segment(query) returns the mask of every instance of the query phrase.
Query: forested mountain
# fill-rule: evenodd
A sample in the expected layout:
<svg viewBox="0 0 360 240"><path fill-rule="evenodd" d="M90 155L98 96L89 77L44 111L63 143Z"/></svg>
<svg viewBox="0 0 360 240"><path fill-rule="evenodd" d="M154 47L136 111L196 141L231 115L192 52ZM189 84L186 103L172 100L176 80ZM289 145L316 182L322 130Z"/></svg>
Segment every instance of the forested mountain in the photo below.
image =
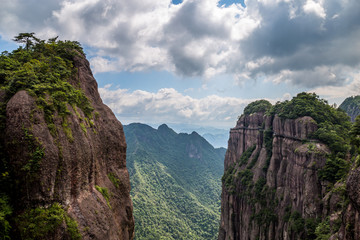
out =
<svg viewBox="0 0 360 240"><path fill-rule="evenodd" d="M338 107L343 110L351 117L351 121L354 122L356 117L359 115L360 115L360 95L356 96L352 96L347 98L343 101L343 103Z"/></svg>
<svg viewBox="0 0 360 240"><path fill-rule="evenodd" d="M164 124L155 129L143 124L134 123L124 127L127 144L127 164L130 174L132 188L131 193L134 205L135 229L135 239L217 239L220 216L221 177L223 173L223 163L225 152L225 148L214 149L205 139L195 132L188 134L182 133L178 134Z"/></svg>

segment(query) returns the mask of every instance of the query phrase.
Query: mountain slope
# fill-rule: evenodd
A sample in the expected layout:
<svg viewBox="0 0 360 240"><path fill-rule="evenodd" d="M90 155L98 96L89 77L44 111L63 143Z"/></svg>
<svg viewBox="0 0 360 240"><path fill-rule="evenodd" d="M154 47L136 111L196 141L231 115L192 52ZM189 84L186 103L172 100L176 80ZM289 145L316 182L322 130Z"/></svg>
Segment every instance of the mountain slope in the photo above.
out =
<svg viewBox="0 0 360 240"><path fill-rule="evenodd" d="M216 239L220 214L220 206L221 178L223 171L223 161L226 149L214 149L208 142L195 132L191 134L178 134L165 125L161 125L157 130L143 124L131 124L124 127L125 134L128 146L127 151L127 164L130 174L132 189L131 194L134 205L136 239Z"/></svg>
<svg viewBox="0 0 360 240"><path fill-rule="evenodd" d="M343 110L351 117L351 121L354 122L356 117L356 116L360 115L360 95L358 96L354 96L346 98L343 102L339 107L339 108Z"/></svg>

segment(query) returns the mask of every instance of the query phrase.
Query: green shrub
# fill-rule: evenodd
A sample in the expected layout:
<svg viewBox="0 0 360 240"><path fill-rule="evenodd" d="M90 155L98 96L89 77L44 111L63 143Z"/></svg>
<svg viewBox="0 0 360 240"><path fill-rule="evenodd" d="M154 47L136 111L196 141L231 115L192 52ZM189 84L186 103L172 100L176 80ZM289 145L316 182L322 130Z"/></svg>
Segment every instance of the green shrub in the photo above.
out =
<svg viewBox="0 0 360 240"><path fill-rule="evenodd" d="M316 240L327 240L329 239L331 235L331 231L330 222L329 218L327 218L319 224L316 228L315 230Z"/></svg>
<svg viewBox="0 0 360 240"><path fill-rule="evenodd" d="M26 175L30 178L27 180L31 180L35 177L40 166L41 160L43 159L44 155L44 149L39 142L33 135L29 129L25 128L23 128L24 134L24 138L27 143L28 146L29 156L28 162L21 168L21 170L26 172Z"/></svg>
<svg viewBox="0 0 360 240"><path fill-rule="evenodd" d="M260 154L260 150L258 150L254 156L250 163L247 167L248 169L252 169L255 165L257 161Z"/></svg>
<svg viewBox="0 0 360 240"><path fill-rule="evenodd" d="M253 152L256 148L256 144L254 144L254 145L248 148L244 151L240 157L239 161L237 162L239 162L239 166L241 166L247 164L249 159L251 156Z"/></svg>
<svg viewBox="0 0 360 240"><path fill-rule="evenodd" d="M119 188L120 187L120 183L121 183L120 179L118 179L114 173L110 172L107 176L108 176L109 180L113 183L116 188Z"/></svg>
<svg viewBox="0 0 360 240"><path fill-rule="evenodd" d="M237 177L238 177L242 185L247 188L250 188L252 185L253 172L251 170L247 169L243 170L239 172Z"/></svg>
<svg viewBox="0 0 360 240"><path fill-rule="evenodd" d="M111 209L111 206L109 201L110 197L108 189L105 187L101 187L97 185L95 187L97 191L99 191L105 199L109 208Z"/></svg>
<svg viewBox="0 0 360 240"><path fill-rule="evenodd" d="M67 231L70 235L71 239L77 240L82 239L82 237L78 228L78 223L76 221L66 214L64 215L65 219L65 222L67 227Z"/></svg>
<svg viewBox="0 0 360 240"><path fill-rule="evenodd" d="M339 180L345 177L347 174L350 168L350 162L349 162L344 159L340 157L338 157L333 154L331 154L327 159L324 168L319 171L319 177L324 180L334 183Z"/></svg>
<svg viewBox="0 0 360 240"><path fill-rule="evenodd" d="M291 223L290 226L290 230L298 234L304 231L305 227L305 221L301 216L301 215L298 211L294 211L291 215L289 221Z"/></svg>
<svg viewBox="0 0 360 240"><path fill-rule="evenodd" d="M68 216L64 209L63 209L59 203L54 203L48 208L36 208L27 210L19 216L16 220L22 239L44 239L56 231L61 225L61 224L65 223L67 227L66 230L71 238L76 240L81 239L81 235L78 229L77 224L72 218Z"/></svg>
<svg viewBox="0 0 360 240"><path fill-rule="evenodd" d="M3 240L10 239L9 233L11 228L8 217L11 216L12 212L12 209L8 202L8 197L4 195L0 195L0 239L5 239Z"/></svg>
<svg viewBox="0 0 360 240"><path fill-rule="evenodd" d="M263 171L266 173L270 164L270 161L272 156L272 152L273 136L273 132L271 127L270 129L268 129L263 132L264 138L265 147L267 155L265 165L263 167Z"/></svg>
<svg viewBox="0 0 360 240"><path fill-rule="evenodd" d="M226 189L230 192L232 192L234 190L235 186L234 180L235 178L234 173L235 175L236 170L234 165L230 166L229 166L225 172L222 178L222 181L225 186Z"/></svg>

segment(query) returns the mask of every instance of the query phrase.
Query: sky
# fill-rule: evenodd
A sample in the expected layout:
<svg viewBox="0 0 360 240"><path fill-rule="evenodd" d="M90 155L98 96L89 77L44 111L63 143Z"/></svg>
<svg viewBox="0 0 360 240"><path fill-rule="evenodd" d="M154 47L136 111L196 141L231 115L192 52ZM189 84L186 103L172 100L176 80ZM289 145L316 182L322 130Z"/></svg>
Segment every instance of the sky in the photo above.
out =
<svg viewBox="0 0 360 240"><path fill-rule="evenodd" d="M301 91L314 92L332 103L340 104L346 97L360 94L360 1L354 0L172 0L0 0L0 51L11 50L18 46L10 40L20 32L35 32L37 37L47 39L57 36L63 40L75 40L82 44L98 84L103 101L110 107L122 123L140 122L150 124L181 123L222 128L226 129L235 126L236 120L248 103L258 99L266 99L273 103L289 99Z"/></svg>

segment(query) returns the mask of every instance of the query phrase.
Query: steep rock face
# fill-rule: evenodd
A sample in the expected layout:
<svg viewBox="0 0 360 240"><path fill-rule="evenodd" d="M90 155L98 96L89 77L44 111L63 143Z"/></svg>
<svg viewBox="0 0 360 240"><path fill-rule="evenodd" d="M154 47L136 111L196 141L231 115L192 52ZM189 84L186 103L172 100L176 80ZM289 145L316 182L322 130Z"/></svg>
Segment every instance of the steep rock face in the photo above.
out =
<svg viewBox="0 0 360 240"><path fill-rule="evenodd" d="M266 116L262 113L255 113L250 115L244 115L239 119L235 128L231 129L225 161L225 171L223 182L221 216L219 240L238 239L305 239L303 229L296 229L296 219L303 219L308 222L321 216L323 209L321 201L324 196L325 188L318 175L318 170L324 166L326 159L324 155L330 151L324 144L308 139L309 135L317 129L315 122L309 117L304 117L293 120L283 120L276 116L274 117Z"/></svg>
<svg viewBox="0 0 360 240"><path fill-rule="evenodd" d="M79 108L66 105L70 113L64 119L54 114L54 126L49 127L45 120L45 111L37 106L34 98L25 91L19 91L8 102L6 108L6 121L5 138L6 150L10 158L9 162L15 177L18 181L16 187L18 201L15 210L21 213L22 209L32 207L46 207L56 202L60 203L71 217L77 221L83 239L132 239L134 235L134 221L132 213L132 203L130 197L130 187L129 176L126 166L126 144L122 126L108 107L103 104L97 89L97 84L92 75L88 61L83 56L75 56L74 63L77 73L69 83L82 89L94 108L92 119L88 119ZM59 229L51 239L68 239L63 230ZM107 189L108 197L96 190L96 186L100 189ZM35 163L37 154L41 160Z"/></svg>

